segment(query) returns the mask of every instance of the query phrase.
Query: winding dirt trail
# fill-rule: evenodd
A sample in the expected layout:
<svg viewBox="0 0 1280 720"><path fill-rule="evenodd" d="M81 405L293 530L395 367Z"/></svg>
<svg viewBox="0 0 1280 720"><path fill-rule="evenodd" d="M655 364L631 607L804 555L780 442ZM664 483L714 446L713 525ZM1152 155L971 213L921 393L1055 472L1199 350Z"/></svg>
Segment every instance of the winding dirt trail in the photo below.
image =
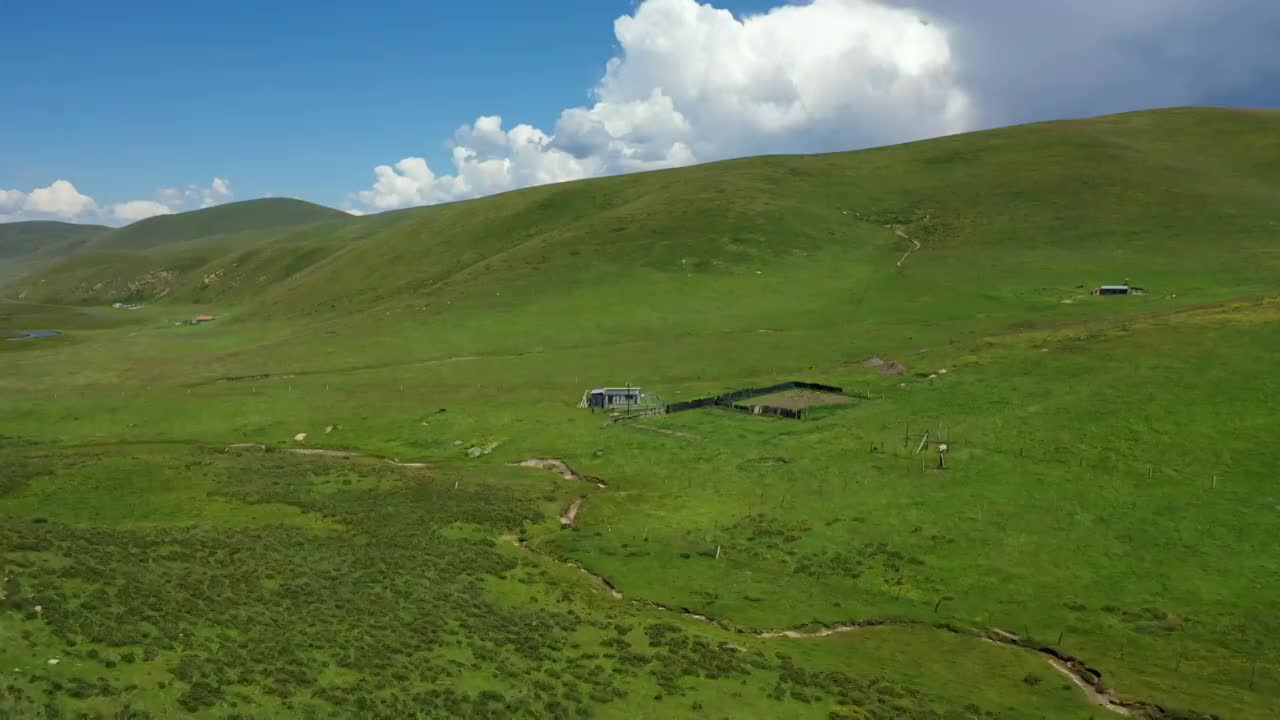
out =
<svg viewBox="0 0 1280 720"><path fill-rule="evenodd" d="M1074 684L1083 691L1092 703L1123 716L1128 716L1132 714L1129 706L1123 703L1109 691L1101 691L1094 685L1090 684L1068 666L1055 658L1049 658L1048 663L1056 671L1065 676Z"/></svg>
<svg viewBox="0 0 1280 720"><path fill-rule="evenodd" d="M402 462L395 458L383 458L352 451L314 448L282 448L277 450L261 443L237 443L226 446L225 452L239 451L278 452L283 452L297 455L330 457L344 459L363 457L382 461L395 466L409 468L426 468L431 466L427 463L419 462Z"/></svg>
<svg viewBox="0 0 1280 720"><path fill-rule="evenodd" d="M882 620L868 620L857 623L849 624L840 624L809 631L793 629L770 631L758 633L758 637L772 639L776 638L799 639L828 637L828 636L861 630L872 627L881 627L896 624L900 625L905 623Z"/></svg>
<svg viewBox="0 0 1280 720"><path fill-rule="evenodd" d="M703 439L697 435L641 424L631 424L629 427L662 434L670 436L698 440Z"/></svg>
<svg viewBox="0 0 1280 720"><path fill-rule="evenodd" d="M580 497L575 499L567 509L560 517L560 522L562 526L573 526L575 521L576 516L586 499L585 497Z"/></svg>
<svg viewBox="0 0 1280 720"><path fill-rule="evenodd" d="M1032 651L1041 656L1057 672L1068 678L1095 705L1122 716L1132 716L1135 712L1152 711L1159 712L1159 706L1149 702L1123 700L1102 683L1102 673L1078 658L1065 654L1053 647L1036 645L1015 634L996 628L981 629L947 623L933 623L909 619L867 619L812 628L797 628L766 630L747 628L682 607L673 607L652 600L633 598L632 603L638 606L675 614L715 625L727 631L768 639L815 639L877 627L925 627L972 637L998 645ZM574 569L589 577L596 586L617 601L625 597L608 578L590 570L579 563L544 552L513 536L505 536L515 547ZM516 466L554 471L566 479L592 483L600 488L607 488L607 483L599 478L578 473L562 460L547 458L535 458L511 464ZM397 459L379 457L350 451L309 448L288 448L280 450L293 454L348 459L361 456L399 466L417 468L428 467L427 463L402 463ZM560 517L561 525L567 527L573 525L587 498L577 497ZM226 447L226 452L251 450L263 452L276 451L262 443L238 443Z"/></svg>
<svg viewBox="0 0 1280 720"><path fill-rule="evenodd" d="M621 600L623 596L606 578L588 570L580 564L573 561L557 558L541 552L535 548L513 536L505 536L515 547L539 556L545 559L550 559L563 565L574 569L586 575L601 589L607 593L615 600Z"/></svg>
<svg viewBox="0 0 1280 720"><path fill-rule="evenodd" d="M578 473L562 460L556 459L549 459L535 458L517 462L512 464L519 467L534 468L548 470L559 473L565 480L579 480L594 484L600 488L607 488L607 483L600 478Z"/></svg>
<svg viewBox="0 0 1280 720"><path fill-rule="evenodd" d="M764 639L815 639L878 627L925 627L971 637L1005 647L1032 651L1042 657L1052 669L1070 679L1073 684L1083 692L1092 704L1122 716L1132 716L1135 711L1158 710L1159 706L1143 701L1129 701L1122 699L1103 684L1101 672L1079 659L1050 646L1036 645L1017 635L995 627L983 629L946 623L929 623L921 620L872 618L814 628L798 628L767 630L746 628L684 608L672 607L652 600L632 598L632 603L642 607L671 613L713 624L732 632L751 635ZM509 537L516 547L575 569L588 577L615 600L621 600L625 597L610 580L575 561L548 554L513 537ZM601 479L576 473L563 459L531 459L513 464L517 466L549 470L559 473L563 478L592 482L602 489L608 485ZM572 526L587 497L578 497L559 519L563 527Z"/></svg>
<svg viewBox="0 0 1280 720"><path fill-rule="evenodd" d="M914 247L910 248L900 259L895 266L900 269L903 264L912 253L921 250L922 246L920 242L910 237L902 230L900 226L894 226L893 230L896 236L913 243Z"/></svg>

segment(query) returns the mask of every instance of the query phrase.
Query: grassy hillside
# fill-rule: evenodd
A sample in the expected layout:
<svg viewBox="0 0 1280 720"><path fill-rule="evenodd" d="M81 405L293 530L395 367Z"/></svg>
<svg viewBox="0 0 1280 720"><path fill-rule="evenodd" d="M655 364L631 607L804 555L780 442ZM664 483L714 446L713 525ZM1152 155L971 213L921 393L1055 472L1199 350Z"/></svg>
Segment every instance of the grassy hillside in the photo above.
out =
<svg viewBox="0 0 1280 720"><path fill-rule="evenodd" d="M266 198L239 202L171 215L161 215L136 222L116 231L98 243L100 248L123 249L144 249L206 237L239 233L244 231L287 227L349 217L340 211L299 200L284 198Z"/></svg>
<svg viewBox="0 0 1280 720"><path fill-rule="evenodd" d="M23 222L0 223L0 286L25 274L41 268L59 259L73 254L110 231L109 227L48 221L27 221Z"/></svg>
<svg viewBox="0 0 1280 720"><path fill-rule="evenodd" d="M0 223L0 257L6 260L19 259L28 256L38 256L49 259L68 254L84 244L110 231L109 227L49 221L25 221L21 222Z"/></svg>
<svg viewBox="0 0 1280 720"><path fill-rule="evenodd" d="M174 293L190 302L217 295L251 277L254 288L281 279L281 273L307 265L353 238L353 233L343 221L353 219L346 213L292 199L266 199L234 203L180 214L150 218L116 230L107 229L65 254L65 261L20 282L18 272L9 276L10 294L32 299L101 304L123 301L153 300ZM231 269L232 277L212 288ZM41 235L36 242L47 243L52 240ZM294 240L305 239L302 248Z"/></svg>
<svg viewBox="0 0 1280 720"><path fill-rule="evenodd" d="M59 337L1 343L0 562L3 566L0 667L20 669L0 691L0 712L171 716L554 717L1034 718L1184 720L1280 717L1280 567L1269 543L1280 528L1280 505L1267 454L1280 387L1267 368L1280 349L1280 114L1191 108L1012 128L855 153L754 159L540 188L467 203L73 259L21 286L44 299L98 303L123 294L161 300L132 313L23 303L0 304L5 328L64 330ZM632 382L673 401L795 378L845 387L854 401L790 421L715 408L620 423L575 407L584 388ZM555 457L601 483L511 464ZM1091 297L1090 286L1130 280L1144 295ZM920 444L924 431L951 444L945 469ZM1091 694L1074 681L1087 665L1102 676ZM172 325L198 311L220 316L207 326ZM903 363L906 373L886 376L871 358ZM1074 673L1050 656L1078 657Z"/></svg>
<svg viewBox="0 0 1280 720"><path fill-rule="evenodd" d="M0 224L0 287L17 283L18 279L44 269L60 259L69 260L67 265L55 268L50 275L35 278L13 294L29 291L29 296L54 297L63 300L126 300L138 295L153 297L172 288L154 278L196 269L227 251L251 245L268 243L295 227L350 219L346 213L298 200L273 198L240 202L173 215L152 217L115 230L102 226L40 221ZM135 290L139 285L149 288L144 291Z"/></svg>
<svg viewBox="0 0 1280 720"><path fill-rule="evenodd" d="M193 279L220 273L241 278L239 291L223 294L222 302L261 303L276 313L313 313L339 304L347 311L455 300L494 304L489 288L500 284L508 295L577 289L592 293L693 274L714 277L765 269L774 263L805 262L863 268L859 254L883 247L910 249L902 234L927 245L932 262L903 269L923 285L949 282L957 273L995 297L1032 296L1107 281L1183 287L1210 269L1216 278L1256 288L1267 285L1276 226L1269 212L1280 200L1280 120L1275 113L1191 109L1129 114L1089 120L1024 126L869 151L818 156L753 158L675 170L545 187L459 204L342 221L340 231L328 226L288 234L297 247L265 274L238 268L241 258L224 251L191 268L159 254L99 265L94 277L43 277L39 294L46 300L84 300L83 286L111 281L122 287L157 269L177 272L173 298L197 299L204 290ZM887 278L888 287L863 286L864 294L899 291L894 273L878 273L873 284ZM342 235L341 252L332 253L334 234Z"/></svg>

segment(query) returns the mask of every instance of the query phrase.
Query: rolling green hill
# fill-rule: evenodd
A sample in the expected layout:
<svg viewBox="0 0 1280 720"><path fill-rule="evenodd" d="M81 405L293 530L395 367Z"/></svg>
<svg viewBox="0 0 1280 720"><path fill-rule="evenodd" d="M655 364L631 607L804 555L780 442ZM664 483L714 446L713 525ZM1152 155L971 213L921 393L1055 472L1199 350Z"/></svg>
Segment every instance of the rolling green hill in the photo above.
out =
<svg viewBox="0 0 1280 720"><path fill-rule="evenodd" d="M189 212L148 218L118 229L102 226L46 221L0 223L0 287L45 268L60 259L68 259L71 264L58 272L70 272L75 279L86 268L117 281L100 286L98 293L109 286L109 293L120 294L119 286L135 285L152 270L154 263L138 251L166 253L170 246L184 246L173 254L177 259L164 258L161 263L173 263L182 269L192 269L219 255L217 238L225 239L225 247L240 247L247 243L270 241L290 228L351 218L346 213L303 201L284 198L270 198L238 202ZM193 251L185 246L194 242L204 244L205 249ZM48 282L49 278L40 278L33 283Z"/></svg>
<svg viewBox="0 0 1280 720"><path fill-rule="evenodd" d="M349 217L340 211L296 199L280 198L266 198L231 203L188 212L152 217L131 224L112 233L97 244L99 248L122 249L145 249L213 236L233 234L249 231L309 224Z"/></svg>
<svg viewBox="0 0 1280 720"><path fill-rule="evenodd" d="M15 263L0 281L12 283L59 258L68 260L48 275L30 279L27 287L37 296L84 300L109 298L113 301L155 298L173 289L168 281L194 271L232 251L267 244L295 234L298 229L351 218L345 213L295 199L273 198L239 202L183 213L149 218L118 229L62 223L17 223L0 226L0 240L8 233L15 237L9 245L32 252L32 258L44 258L43 265L33 262ZM327 230L321 227L309 238L314 242L326 235Z"/></svg>
<svg viewBox="0 0 1280 720"><path fill-rule="evenodd" d="M26 221L0 224L0 285L75 253L112 230L108 227L48 221Z"/></svg>
<svg viewBox="0 0 1280 720"><path fill-rule="evenodd" d="M0 343L0 577L0 668L18 668L0 690L0 715L461 717L1010 719L1269 720L1280 716L1280 561L1274 551L1280 506L1270 454L1280 383L1270 370L1280 350L1280 112L1177 109L1008 128L853 153L752 159L543 187L464 203L79 254L13 286L0 310L2 328L62 331L61 335ZM843 386L848 400L790 420L716 408L619 421L576 406L585 388L633 383L672 402L789 380ZM1104 298L1090 288L1128 281L1144 293ZM107 311L100 304L124 298L148 301L138 311Z"/></svg>
<svg viewBox="0 0 1280 720"><path fill-rule="evenodd" d="M306 313L341 304L345 311L453 298L476 291L475 302L490 302L489 287L500 285L508 295L644 283L694 272L714 276L829 254L847 259L878 245L911 247L902 234L927 245L932 262L911 272L990 283L987 293L1005 296L1041 292L1041 268L1072 269L1055 275L1070 286L1132 278L1135 283L1184 284L1206 269L1220 268L1244 287L1267 284L1277 226L1269 211L1280 203L1280 115L1264 112L1184 109L1010 128L874 150L818 156L758 158L531 189L466 203L361 218L343 217L319 227L289 231L289 249L240 243L212 246L196 254L175 250L53 269L37 283L43 300L110 300L151 273L171 272L171 282L154 288L180 300L208 300L205 277L222 277L220 302L265 302L276 313ZM195 220L215 211L227 219L259 205L239 204L153 220L208 228ZM1196 263L1181 255L1171 263L1170 250L1193 254ZM110 246L140 245L111 236ZM122 230L140 234L149 220Z"/></svg>

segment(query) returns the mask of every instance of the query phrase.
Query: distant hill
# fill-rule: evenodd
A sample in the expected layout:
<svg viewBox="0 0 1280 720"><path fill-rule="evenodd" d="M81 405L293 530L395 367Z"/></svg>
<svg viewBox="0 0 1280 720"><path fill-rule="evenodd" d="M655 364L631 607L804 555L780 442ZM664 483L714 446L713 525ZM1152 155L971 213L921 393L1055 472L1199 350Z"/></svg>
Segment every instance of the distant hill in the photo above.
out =
<svg viewBox="0 0 1280 720"><path fill-rule="evenodd" d="M112 231L110 227L49 221L27 221L23 222L0 223L0 284L10 281L55 261L73 254Z"/></svg>
<svg viewBox="0 0 1280 720"><path fill-rule="evenodd" d="M281 198L271 198L231 203L201 210L149 218L121 228L46 221L0 223L0 286L7 286L60 260L69 260L72 268L94 268L109 273L123 261L125 268L138 260L136 253L142 251L163 252L166 247L223 237L233 245L243 241L266 242L296 227L352 219L349 214L300 200ZM98 288L111 293L110 284Z"/></svg>
<svg viewBox="0 0 1280 720"><path fill-rule="evenodd" d="M144 249L213 236L308 224L350 217L346 213L304 201L286 198L267 198L230 203L204 209L144 219L114 231L94 245L98 248L127 249Z"/></svg>
<svg viewBox="0 0 1280 720"><path fill-rule="evenodd" d="M836 272L845 279L806 303L814 317L889 302L897 313L929 301L942 288L980 298L1053 303L1092 284L1123 282L1215 297L1267 291L1278 268L1276 210L1280 205L1280 112L1182 108L1011 127L868 150L820 155L759 157L532 188L477 200L360 218L296 201L255 201L138 222L94 245L115 252L84 254L57 265L21 286L35 297L54 302L94 302L156 298L257 304L263 317L458 307L531 309L560 295L590 308L598 298L632 298L611 310L668 330L682 313L721 312L726 278L759 277L798 293L813 291L813 278ZM673 316L656 311L655 303L667 299L683 308Z"/></svg>

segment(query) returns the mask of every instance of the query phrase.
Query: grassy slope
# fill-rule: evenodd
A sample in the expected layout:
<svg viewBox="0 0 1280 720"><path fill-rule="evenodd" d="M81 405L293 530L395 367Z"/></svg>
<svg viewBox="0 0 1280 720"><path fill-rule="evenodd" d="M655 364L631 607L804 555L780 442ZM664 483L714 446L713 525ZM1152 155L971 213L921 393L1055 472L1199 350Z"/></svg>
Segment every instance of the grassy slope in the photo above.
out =
<svg viewBox="0 0 1280 720"><path fill-rule="evenodd" d="M158 216L139 221L114 232L98 243L99 247L121 249L144 249L199 238L237 233L252 230L300 225L339 219L348 216L340 211L299 200L284 198L267 198L226 204L179 214Z"/></svg>
<svg viewBox="0 0 1280 720"><path fill-rule="evenodd" d="M233 292L242 297L279 281L367 233L367 229L342 222L353 218L348 214L296 200L268 199L234 203L182 214L148 219L115 231L39 275L14 283L14 292L30 299L100 304L121 301L147 301L173 294L195 304Z"/></svg>
<svg viewBox="0 0 1280 720"><path fill-rule="evenodd" d="M50 222L26 222L0 225L0 257L6 261L0 272L0 285L18 286L10 294L39 299L84 302L108 302L151 299L181 288L196 295L241 259L237 253L247 248L257 248L256 255L283 235L296 234L296 229L319 225L309 237L314 245L324 245L329 227L352 216L336 210L293 199L275 198L239 202L178 214L152 217L118 229L97 226ZM278 254L296 268L325 254L324 248L298 251L292 248ZM260 282L279 279L268 274L253 276ZM224 262L203 272L198 271L221 258ZM21 280L52 265L48 272ZM261 269L251 264L241 270L247 272Z"/></svg>
<svg viewBox="0 0 1280 720"><path fill-rule="evenodd" d="M51 221L30 221L24 222L0 223L0 285L15 280L24 274L38 270L59 259L73 254L112 230L104 226L84 225Z"/></svg>
<svg viewBox="0 0 1280 720"><path fill-rule="evenodd" d="M845 303L854 291L900 308L903 284L882 268L861 266L862 254L889 245L910 247L882 227L892 223L930 247L933 262L913 270L911 302L919 308L929 302L918 289L956 282L985 292L1005 312L1025 309L1026 294L1044 292L1034 281L1040 265L1083 285L1124 279L1166 286L1194 284L1205 270L1235 286L1266 287L1275 226L1269 211L1277 203L1275 114L1240 111L1178 110L1012 128L863 152L818 156L758 158L533 189L467 203L344 221L342 252L330 253L331 225L293 233L292 263L268 284L246 283L223 302L258 302L276 315L330 314L427 304L432 309L456 299L504 308L533 293L642 289L694 271L701 276L746 269L763 271L776 262L840 263L845 272L861 273L835 301ZM133 266L111 266L124 281L174 263L154 257ZM70 284L42 277L41 298L78 300ZM234 259L221 254L187 270L194 277L228 270ZM634 312L634 304L618 303L622 313Z"/></svg>
<svg viewBox="0 0 1280 720"><path fill-rule="evenodd" d="M1126 695L1257 719L1280 713L1279 632L1266 609L1280 571L1262 550L1278 507L1259 453L1280 388L1257 370L1280 348L1274 303L1256 299L1276 294L1277 115L1180 109L1009 129L853 154L750 160L530 190L475 202L340 222L266 243L238 246L277 273L260 282L177 284L164 304L130 314L128 330L89 326L50 341L0 345L0 391L10 402L0 433L60 445L89 443L280 441L308 431L312 442L435 461L476 482L509 476L503 461L558 455L612 482L585 505L575 532L527 531L538 548L582 561L633 596L696 608L738 625L775 627L886 616L1002 627L1035 636L1088 658ZM650 423L678 436L601 424L571 407L586 386L633 380L674 399L795 376L864 388L875 399L801 423L700 411ZM1034 707L1033 686L1020 681L981 690L909 666L937 660L904 634L889 676L959 707L967 693L983 707ZM900 438L906 424L946 427L959 441L949 471L924 473ZM821 715L840 700L823 689L819 705L776 705L751 680L743 698L707 686L706 707ZM801 646L812 668L828 663L856 672L881 644L846 636ZM951 370L939 378L884 378L860 366L871 354L900 359L914 371ZM179 330L164 323L192 303L232 313L229 321ZM1127 278L1152 290L1139 298L1090 298L1084 287ZM19 517L43 503L26 490L1 505ZM1086 716L1070 692L1045 717ZM494 455L465 461L466 447L501 441ZM1003 667L1002 655L966 658L964 667ZM911 245L886 224L923 243L898 269L894 266ZM1184 311L1234 298L1254 299L1212 310ZM218 377L275 375L251 382L217 382ZM304 508L310 501L294 495L279 504Z"/></svg>

